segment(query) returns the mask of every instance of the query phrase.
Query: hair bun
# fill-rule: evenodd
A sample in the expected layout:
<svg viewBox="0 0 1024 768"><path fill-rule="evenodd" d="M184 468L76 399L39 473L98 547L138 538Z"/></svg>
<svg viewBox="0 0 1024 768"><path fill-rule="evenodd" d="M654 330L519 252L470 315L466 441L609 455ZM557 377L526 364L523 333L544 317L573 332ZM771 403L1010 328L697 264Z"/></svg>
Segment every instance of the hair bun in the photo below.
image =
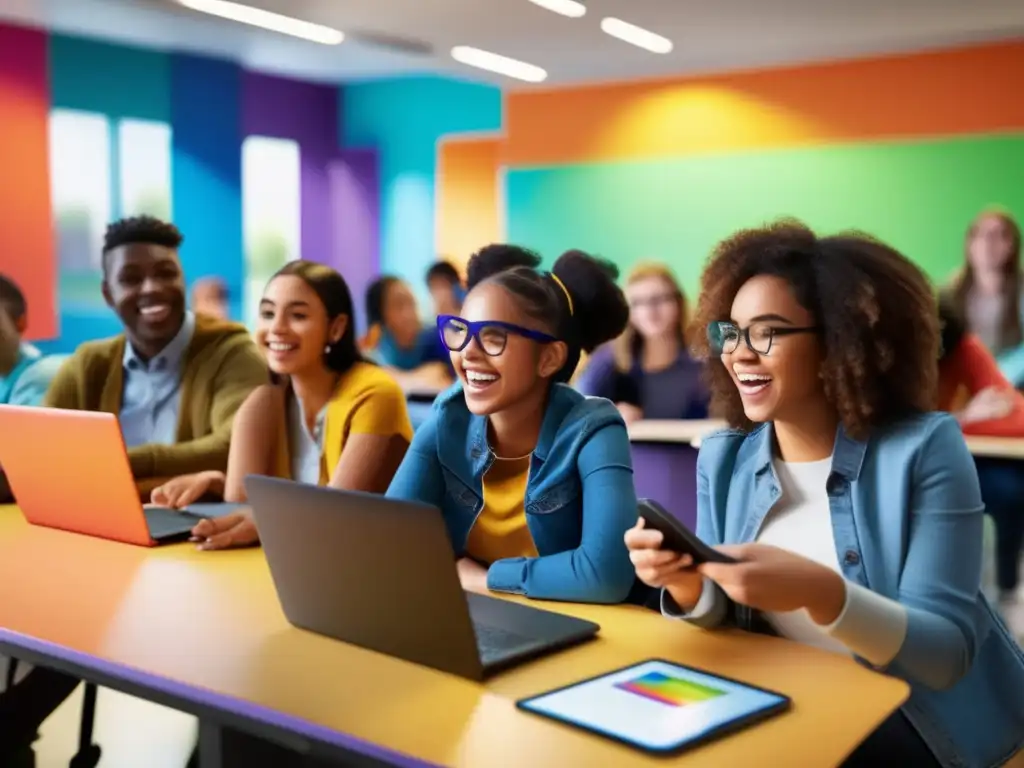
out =
<svg viewBox="0 0 1024 768"><path fill-rule="evenodd" d="M618 268L610 261L593 256L579 250L570 250L563 254L555 263L551 273L559 278L570 297L573 310L572 321L580 348L589 353L602 344L620 335L626 328L629 318L629 309L624 294L617 284Z"/></svg>
<svg viewBox="0 0 1024 768"><path fill-rule="evenodd" d="M467 289L471 290L477 284L499 273L519 267L524 267L536 270L540 265L542 260L539 254L529 249L518 246L505 244L492 244L484 247L471 256L467 266Z"/></svg>

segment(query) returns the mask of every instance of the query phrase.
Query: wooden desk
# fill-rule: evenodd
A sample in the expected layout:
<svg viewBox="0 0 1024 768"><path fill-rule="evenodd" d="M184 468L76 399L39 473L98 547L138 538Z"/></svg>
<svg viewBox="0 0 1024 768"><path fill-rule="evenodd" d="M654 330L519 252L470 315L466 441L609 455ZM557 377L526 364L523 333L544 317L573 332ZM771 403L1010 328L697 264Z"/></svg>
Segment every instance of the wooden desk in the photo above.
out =
<svg viewBox="0 0 1024 768"><path fill-rule="evenodd" d="M631 442L673 444L681 444L690 445L705 435L726 427L727 425L723 420L643 420L631 424L628 429Z"/></svg>
<svg viewBox="0 0 1024 768"><path fill-rule="evenodd" d="M866 670L849 659L777 639L733 632L707 633L637 608L544 604L551 608L599 622L603 628L598 641L522 666L481 685L291 628L281 614L261 549L200 554L189 545L145 549L29 526L13 506L0 508L0 650L79 674L90 680L253 732L270 731L299 749L310 742L404 766L432 765L486 767L502 765L573 766L750 765L799 765L835 766L908 696L907 684ZM672 760L654 759L608 741L515 710L514 700L651 657L675 660L790 694L795 702L792 713Z"/></svg>
<svg viewBox="0 0 1024 768"><path fill-rule="evenodd" d="M966 436L965 439L969 449L974 456L979 457L1011 459L1019 460L1024 458L1024 438Z"/></svg>

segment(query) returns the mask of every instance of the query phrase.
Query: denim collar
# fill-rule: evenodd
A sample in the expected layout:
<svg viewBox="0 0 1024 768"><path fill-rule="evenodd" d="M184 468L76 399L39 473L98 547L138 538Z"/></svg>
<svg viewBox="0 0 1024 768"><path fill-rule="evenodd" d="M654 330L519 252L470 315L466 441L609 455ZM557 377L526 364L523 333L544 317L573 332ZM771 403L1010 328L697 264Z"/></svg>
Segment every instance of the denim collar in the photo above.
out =
<svg viewBox="0 0 1024 768"><path fill-rule="evenodd" d="M567 415L583 397L565 384L554 384L550 391L536 447L533 452L534 459L540 462L546 461L563 421ZM475 472L482 472L491 457L487 437L488 417L471 414L469 422L469 432L471 451Z"/></svg>
<svg viewBox="0 0 1024 768"><path fill-rule="evenodd" d="M832 457L832 472L841 476L850 483L859 478L867 447L867 442L857 440L847 434L841 423L837 428ZM775 457L774 450L774 427L770 421L756 428L748 438L754 442L755 464L755 474L759 475L771 469Z"/></svg>

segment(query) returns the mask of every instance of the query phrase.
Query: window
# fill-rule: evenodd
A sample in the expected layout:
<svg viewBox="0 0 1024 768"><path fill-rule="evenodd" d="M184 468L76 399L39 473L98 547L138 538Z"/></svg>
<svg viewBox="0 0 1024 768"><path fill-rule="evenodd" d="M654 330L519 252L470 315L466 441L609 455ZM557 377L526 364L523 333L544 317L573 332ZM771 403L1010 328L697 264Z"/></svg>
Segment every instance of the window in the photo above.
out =
<svg viewBox="0 0 1024 768"><path fill-rule="evenodd" d="M111 162L109 121L104 115L68 110L53 110L49 122L51 188L58 249L60 303L62 308L104 306L98 283L103 235L112 213L110 174Z"/></svg>
<svg viewBox="0 0 1024 768"><path fill-rule="evenodd" d="M120 215L124 217L146 214L168 221L172 220L171 200L172 192L171 165L171 128L163 123L126 119L119 122L118 130L118 143L120 198Z"/></svg>
<svg viewBox="0 0 1024 768"><path fill-rule="evenodd" d="M248 326L253 327L257 317L258 301L269 278L288 261L300 258L301 249L300 200L300 153L298 144L294 141L255 136L250 136L244 142L242 148L242 178L243 224L246 276L246 288L244 302Z"/></svg>

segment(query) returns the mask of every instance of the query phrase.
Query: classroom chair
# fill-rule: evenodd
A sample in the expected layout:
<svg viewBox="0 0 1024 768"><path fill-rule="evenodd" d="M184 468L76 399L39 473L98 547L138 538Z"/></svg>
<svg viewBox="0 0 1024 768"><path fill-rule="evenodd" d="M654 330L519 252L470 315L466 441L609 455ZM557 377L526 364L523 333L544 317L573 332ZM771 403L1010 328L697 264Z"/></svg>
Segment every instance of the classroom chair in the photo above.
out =
<svg viewBox="0 0 1024 768"><path fill-rule="evenodd" d="M96 768L100 760L101 754L101 748L92 742L96 706L97 688L95 684L85 682L84 697L79 735L79 750L72 758L69 764L69 768ZM18 661L10 657L8 661L5 690L12 689L15 683Z"/></svg>

